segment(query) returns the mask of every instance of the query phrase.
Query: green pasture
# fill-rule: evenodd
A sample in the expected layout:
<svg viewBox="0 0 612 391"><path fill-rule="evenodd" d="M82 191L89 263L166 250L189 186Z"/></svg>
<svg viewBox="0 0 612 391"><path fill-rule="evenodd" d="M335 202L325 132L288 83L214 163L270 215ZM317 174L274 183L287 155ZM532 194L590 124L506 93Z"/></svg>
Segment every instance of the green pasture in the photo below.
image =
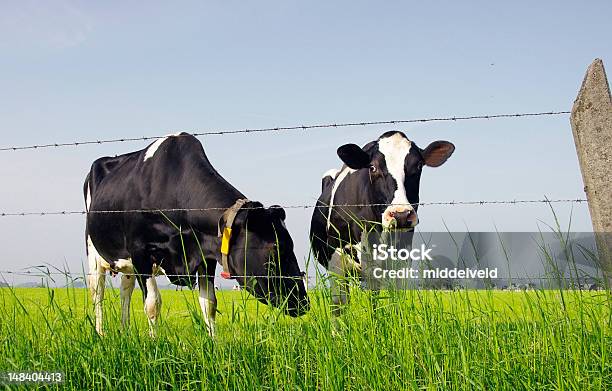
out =
<svg viewBox="0 0 612 391"><path fill-rule="evenodd" d="M89 292L85 289L65 288L1 288L0 296L0 371L63 371L66 379L59 389L132 390L183 389L188 390L312 390L412 390L421 389L444 390L523 390L612 390L612 298L609 291L536 290L521 292L493 291L428 291L422 290L383 292L376 296L367 291L353 290L350 306L340 318L330 316L328 292L323 289L310 291L312 310L302 318L292 319L256 301L244 292L218 291L217 335L214 340L209 337L200 313L196 291L162 291L163 309L159 335L154 339L149 337L140 291L136 289L132 302L132 321L129 331L120 330L119 290L107 288L105 300L105 336L99 337L94 330Z"/></svg>

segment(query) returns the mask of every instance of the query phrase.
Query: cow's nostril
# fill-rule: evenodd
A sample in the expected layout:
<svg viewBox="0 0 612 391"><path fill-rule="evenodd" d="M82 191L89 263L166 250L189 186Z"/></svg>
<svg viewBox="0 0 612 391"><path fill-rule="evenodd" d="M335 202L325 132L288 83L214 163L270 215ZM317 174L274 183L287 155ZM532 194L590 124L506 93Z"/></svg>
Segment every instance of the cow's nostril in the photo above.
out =
<svg viewBox="0 0 612 391"><path fill-rule="evenodd" d="M396 220L398 229L399 228L408 228L412 226L412 220L415 220L415 215L414 211L410 210L405 210L403 211L397 211L393 212L393 218Z"/></svg>

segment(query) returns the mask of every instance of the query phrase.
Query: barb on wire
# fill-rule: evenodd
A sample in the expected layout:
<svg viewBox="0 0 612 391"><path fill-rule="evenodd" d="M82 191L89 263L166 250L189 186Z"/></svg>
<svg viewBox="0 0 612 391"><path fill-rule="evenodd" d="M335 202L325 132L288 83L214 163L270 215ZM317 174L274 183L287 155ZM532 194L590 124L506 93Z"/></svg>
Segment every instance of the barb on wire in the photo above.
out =
<svg viewBox="0 0 612 391"><path fill-rule="evenodd" d="M208 207L204 208L176 208L144 209L116 210L72 210L54 211L0 212L0 217L44 216L73 215L102 214L147 213L191 212L219 211L228 209L225 207ZM411 204L393 204L396 205L428 206L441 205L448 205L452 206L465 205L485 205L508 204L514 205L521 204L552 203L579 203L586 202L586 199L577 198L575 199L556 199L510 200L491 200L469 201L446 201L422 202ZM270 208L298 209L319 208L329 208L325 205L304 204L306 205L296 205L274 206ZM337 204L332 206L336 208L351 207L386 206L392 205L388 203L374 203L370 204ZM243 207L244 210L261 209L266 209L265 205L258 207Z"/></svg>
<svg viewBox="0 0 612 391"><path fill-rule="evenodd" d="M371 121L317 124L280 127L270 127L246 129L222 130L199 131L189 132L194 136L230 135L232 134L255 133L307 130L326 128L355 127L377 125L394 125L416 123L471 120L484 119L515 118L525 117L548 116L570 114L570 111L548 111L546 112L518 113L508 114L493 114L441 117L414 119ZM160 138L166 136L143 136L141 137L126 137L111 139L88 140L68 142L61 142L23 146L10 146L0 147L0 151L11 151L52 148L102 144L139 141L148 141Z"/></svg>

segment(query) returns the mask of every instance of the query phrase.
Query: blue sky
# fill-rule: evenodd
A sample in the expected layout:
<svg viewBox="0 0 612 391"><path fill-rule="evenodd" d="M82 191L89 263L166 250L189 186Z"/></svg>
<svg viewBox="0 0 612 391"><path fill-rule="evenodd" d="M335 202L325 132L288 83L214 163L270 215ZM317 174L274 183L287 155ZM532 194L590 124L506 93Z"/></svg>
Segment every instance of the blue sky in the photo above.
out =
<svg viewBox="0 0 612 391"><path fill-rule="evenodd" d="M1 146L174 133L179 130L197 131L319 123L570 109L587 67L597 56L608 66L612 49L609 1L577 2L377 2L355 1L317 2L275 1L241 2L230 1L158 3L154 2L2 1L0 5L0 120ZM319 196L321 173L340 164L334 150L343 143L362 144L393 128L402 130L421 147L439 138L454 142L457 148L454 156L442 167L425 171L421 186L421 201L584 197L568 116L320 130L279 134L259 134L200 138L212 162L229 181L251 198L269 204L310 204ZM101 156L118 154L146 147L144 142L0 153L0 211L83 209L81 185L92 161ZM84 217L0 218L0 270L13 269L45 262L79 271L85 263ZM553 219L549 208L542 206L425 207L420 212L421 230L490 230L532 231ZM289 210L287 223L297 245L298 259L306 256L310 210ZM555 205L563 223L578 231L591 229L587 205Z"/></svg>

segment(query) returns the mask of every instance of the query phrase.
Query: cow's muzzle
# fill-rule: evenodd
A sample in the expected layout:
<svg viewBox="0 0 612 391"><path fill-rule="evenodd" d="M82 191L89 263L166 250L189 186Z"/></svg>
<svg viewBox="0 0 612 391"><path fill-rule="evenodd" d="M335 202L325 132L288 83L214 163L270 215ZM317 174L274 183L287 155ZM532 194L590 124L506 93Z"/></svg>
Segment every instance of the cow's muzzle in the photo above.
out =
<svg viewBox="0 0 612 391"><path fill-rule="evenodd" d="M393 229L391 228L404 229L415 228L418 223L418 217L416 211L412 207L400 206L389 206L385 211L383 215L382 222L384 228Z"/></svg>

